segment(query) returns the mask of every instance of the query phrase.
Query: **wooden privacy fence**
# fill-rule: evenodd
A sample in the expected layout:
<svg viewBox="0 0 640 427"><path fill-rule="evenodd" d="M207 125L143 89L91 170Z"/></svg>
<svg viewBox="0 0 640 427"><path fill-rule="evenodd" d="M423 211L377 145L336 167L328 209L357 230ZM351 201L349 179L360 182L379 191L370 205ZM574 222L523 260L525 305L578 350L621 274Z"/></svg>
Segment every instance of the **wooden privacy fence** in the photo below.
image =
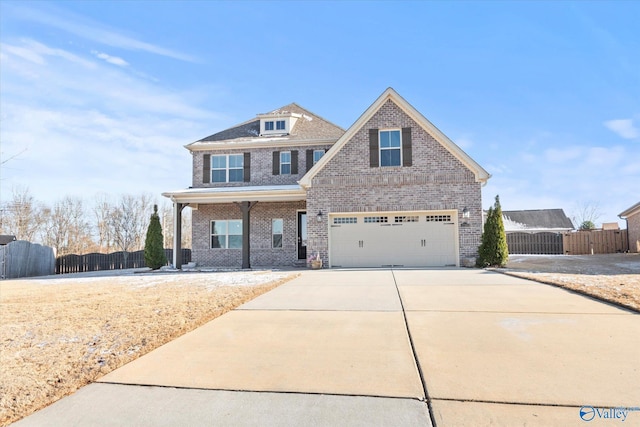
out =
<svg viewBox="0 0 640 427"><path fill-rule="evenodd" d="M547 232L530 233L518 232L506 233L508 250L509 254L563 254L563 237L561 233Z"/></svg>
<svg viewBox="0 0 640 427"><path fill-rule="evenodd" d="M627 230L591 230L587 231L579 231L562 233L564 253L569 255L602 254L624 252L629 249L628 241Z"/></svg>
<svg viewBox="0 0 640 427"><path fill-rule="evenodd" d="M0 278L5 279L40 276L53 274L55 262L54 252L52 248L38 244L34 244L27 241L18 240L5 245L0 246Z"/></svg>
<svg viewBox="0 0 640 427"><path fill-rule="evenodd" d="M63 256L57 258L55 270L56 274L84 272L106 270L112 270L145 267L144 254L144 250L132 252L116 252L108 254L93 253L81 255L71 254ZM191 261L191 249L182 249L182 262L187 263ZM173 256L173 249L164 249L168 262L171 263Z"/></svg>

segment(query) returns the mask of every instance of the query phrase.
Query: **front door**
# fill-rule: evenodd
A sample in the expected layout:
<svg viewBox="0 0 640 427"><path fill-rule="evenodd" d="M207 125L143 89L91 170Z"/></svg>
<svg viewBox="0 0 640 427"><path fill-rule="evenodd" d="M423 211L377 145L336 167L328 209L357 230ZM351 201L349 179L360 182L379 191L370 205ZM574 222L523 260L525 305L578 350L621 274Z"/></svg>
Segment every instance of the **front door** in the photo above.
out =
<svg viewBox="0 0 640 427"><path fill-rule="evenodd" d="M306 259L307 255L307 217L306 212L300 211L298 213L298 228L297 232L298 246L298 259Z"/></svg>

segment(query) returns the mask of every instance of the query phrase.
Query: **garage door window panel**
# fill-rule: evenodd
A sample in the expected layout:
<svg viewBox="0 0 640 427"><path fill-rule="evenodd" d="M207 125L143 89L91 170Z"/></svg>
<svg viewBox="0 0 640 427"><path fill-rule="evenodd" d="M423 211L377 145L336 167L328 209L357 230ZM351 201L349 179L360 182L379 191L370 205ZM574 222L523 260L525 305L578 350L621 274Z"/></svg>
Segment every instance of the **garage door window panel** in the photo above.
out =
<svg viewBox="0 0 640 427"><path fill-rule="evenodd" d="M388 223L388 217L386 216L369 216L364 218L364 222L367 223Z"/></svg>

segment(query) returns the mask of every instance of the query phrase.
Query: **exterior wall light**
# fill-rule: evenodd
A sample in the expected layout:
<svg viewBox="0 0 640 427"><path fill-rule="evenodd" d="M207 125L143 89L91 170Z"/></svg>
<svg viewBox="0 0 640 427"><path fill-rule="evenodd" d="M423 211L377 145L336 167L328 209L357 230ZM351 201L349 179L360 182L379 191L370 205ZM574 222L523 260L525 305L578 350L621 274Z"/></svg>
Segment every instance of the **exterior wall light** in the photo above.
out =
<svg viewBox="0 0 640 427"><path fill-rule="evenodd" d="M323 214L321 210L320 210L317 215L316 217L318 222L321 222L322 220Z"/></svg>
<svg viewBox="0 0 640 427"><path fill-rule="evenodd" d="M465 206L462 211L462 215L463 221L461 225L463 227L469 227L470 225L468 221L467 221L470 217L470 213L469 209Z"/></svg>

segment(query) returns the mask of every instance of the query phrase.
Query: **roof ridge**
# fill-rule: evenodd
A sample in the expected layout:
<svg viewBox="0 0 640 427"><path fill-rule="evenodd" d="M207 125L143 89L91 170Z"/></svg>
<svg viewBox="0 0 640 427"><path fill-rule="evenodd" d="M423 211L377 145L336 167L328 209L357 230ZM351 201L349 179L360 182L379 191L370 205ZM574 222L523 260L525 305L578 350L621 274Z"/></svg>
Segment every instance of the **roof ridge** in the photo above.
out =
<svg viewBox="0 0 640 427"><path fill-rule="evenodd" d="M327 123L336 127L344 132L346 130L345 129L338 125L330 121L314 112L313 112L297 103L298 102L293 102L281 107L271 111L275 111L280 110L289 106L295 106L302 110L303 110L313 116Z"/></svg>

